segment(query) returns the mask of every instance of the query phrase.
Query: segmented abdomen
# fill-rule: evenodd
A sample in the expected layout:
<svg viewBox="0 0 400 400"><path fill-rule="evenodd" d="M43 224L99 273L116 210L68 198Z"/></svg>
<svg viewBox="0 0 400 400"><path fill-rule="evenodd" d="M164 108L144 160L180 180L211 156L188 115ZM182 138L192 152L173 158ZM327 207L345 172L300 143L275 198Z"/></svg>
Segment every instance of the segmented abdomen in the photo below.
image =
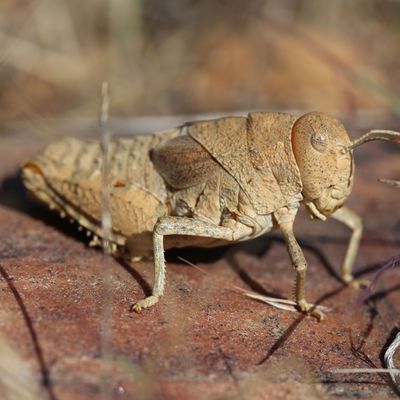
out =
<svg viewBox="0 0 400 400"><path fill-rule="evenodd" d="M35 195L51 207L67 214L87 228L101 235L99 227L102 213L101 202L102 174L102 151L99 143L95 141L84 141L68 138L52 144L23 166L23 176L25 184ZM167 194L163 180L155 170L150 159L150 150L161 141L181 134L179 130L165 132L159 135L138 136L130 139L118 139L109 144L109 164L108 179L110 191L110 208L114 233L116 242L122 244L128 236L152 230L158 217L167 213L165 202Z"/></svg>

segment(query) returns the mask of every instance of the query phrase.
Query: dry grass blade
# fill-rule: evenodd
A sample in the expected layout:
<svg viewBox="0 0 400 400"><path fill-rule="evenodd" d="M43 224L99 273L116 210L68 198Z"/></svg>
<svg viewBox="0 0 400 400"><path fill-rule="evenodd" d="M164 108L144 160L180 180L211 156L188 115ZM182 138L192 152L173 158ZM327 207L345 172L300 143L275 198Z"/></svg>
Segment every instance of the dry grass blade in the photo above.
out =
<svg viewBox="0 0 400 400"><path fill-rule="evenodd" d="M387 349L384 355L384 361L387 367L390 374L391 378L396 386L400 389L400 387L399 383L396 379L396 375L400 372L395 368L394 361L393 362L394 355L397 349L400 345L400 332L398 332L395 338L388 348Z"/></svg>
<svg viewBox="0 0 400 400"><path fill-rule="evenodd" d="M201 272L205 274L207 274L207 271L206 271L195 264L191 262L180 256L176 257L188 265L193 267L200 271Z"/></svg>
<svg viewBox="0 0 400 400"><path fill-rule="evenodd" d="M390 374L392 380L398 389L400 389L400 386L397 377L400 373L400 369L396 368L393 361L394 355L397 349L400 345L400 332L398 332L395 338L386 351L384 355L384 362L387 368L353 368L333 369L329 372L334 373L343 373L341 374L350 373L362 373L371 374L386 373Z"/></svg>
<svg viewBox="0 0 400 400"><path fill-rule="evenodd" d="M383 273L392 268L400 265L400 255L396 255L396 256L392 258L388 261L378 270L368 286L368 287L363 290L359 296L357 300L357 304L360 305L366 302L372 293L376 284L379 280Z"/></svg>
<svg viewBox="0 0 400 400"><path fill-rule="evenodd" d="M296 302L292 300L283 299L265 296L254 292L248 291L240 288L236 288L243 294L247 297L263 302L272 306L276 308L288 311L298 312L298 310ZM330 312L331 310L330 308L323 306L312 304L311 305L315 310L319 310L325 312Z"/></svg>
<svg viewBox="0 0 400 400"><path fill-rule="evenodd" d="M296 302L292 300L278 298L265 296L258 293L252 292L242 288L235 285L230 285L232 289L239 292L249 298L261 301L278 309L294 312L298 312L298 310ZM206 274L207 272L193 263L179 256L178 257L180 260ZM316 308L315 309L325 312L329 312L332 310L328 307L311 304L313 305L311 306Z"/></svg>
<svg viewBox="0 0 400 400"><path fill-rule="evenodd" d="M109 116L109 89L108 82L103 82L101 88L101 105L99 119L99 124L101 139L102 161L102 171L101 212L101 221L103 260L102 266L103 284L103 300L102 311L101 342L102 368L102 374L103 378L102 385L102 397L107 398L112 398L112 389L106 380L110 373L109 366L113 356L111 345L111 336L112 330L110 322L112 319L112 279L110 269L110 257L112 253L111 243L112 223L110 207L110 194L109 179L110 157L109 147L112 136L108 126Z"/></svg>
<svg viewBox="0 0 400 400"><path fill-rule="evenodd" d="M298 311L296 307L296 303L294 301L286 300L275 298L264 296L260 294L246 291L241 291L245 296L253 299L261 301L278 309L294 312Z"/></svg>
<svg viewBox="0 0 400 400"><path fill-rule="evenodd" d="M109 111L109 101L108 82L103 82L101 90L102 99L99 122L101 137L102 159L102 221L103 249L106 254L111 254L110 241L112 226L110 210L109 204L110 200L109 187L109 146L111 139L111 135L108 127Z"/></svg>
<svg viewBox="0 0 400 400"><path fill-rule="evenodd" d="M2 337L0 337L0 351L1 355L0 360L0 395L4 395L7 399L14 400L36 400L41 399L45 400L54 398L47 393L46 388L41 385L34 368L16 350L12 348L8 342Z"/></svg>
<svg viewBox="0 0 400 400"><path fill-rule="evenodd" d="M387 179L379 179L379 182L385 183L389 185L394 186L400 187L400 181Z"/></svg>
<svg viewBox="0 0 400 400"><path fill-rule="evenodd" d="M400 374L400 369L392 368L346 368L342 369L333 369L328 372L335 373L344 373L342 374L351 373L363 373L370 374L385 373L389 373L393 376L394 375Z"/></svg>

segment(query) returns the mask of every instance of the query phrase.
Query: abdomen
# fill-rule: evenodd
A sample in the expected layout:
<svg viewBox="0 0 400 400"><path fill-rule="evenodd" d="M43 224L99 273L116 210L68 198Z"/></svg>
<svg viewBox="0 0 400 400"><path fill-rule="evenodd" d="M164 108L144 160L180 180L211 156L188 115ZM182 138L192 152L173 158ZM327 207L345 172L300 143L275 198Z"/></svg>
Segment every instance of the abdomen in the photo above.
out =
<svg viewBox="0 0 400 400"><path fill-rule="evenodd" d="M100 225L102 210L101 196L102 188L102 155L100 145L97 141L84 141L68 138L51 144L23 166L22 174L25 185L35 196L52 208L71 217L81 225L101 236ZM152 231L155 223L159 217L168 214L165 203L167 194L163 180L154 169L149 157L149 151L161 141L181 134L178 130L166 132L160 135L137 136L131 139L118 139L109 145L110 169L108 173L110 194L110 207L113 229L113 240L119 244L124 244L126 237Z"/></svg>

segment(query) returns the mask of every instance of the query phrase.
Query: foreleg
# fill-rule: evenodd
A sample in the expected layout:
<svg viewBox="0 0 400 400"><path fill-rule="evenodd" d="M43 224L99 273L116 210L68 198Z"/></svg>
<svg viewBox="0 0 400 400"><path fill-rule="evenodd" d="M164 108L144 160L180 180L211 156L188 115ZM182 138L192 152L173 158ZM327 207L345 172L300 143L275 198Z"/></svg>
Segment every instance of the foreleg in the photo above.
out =
<svg viewBox="0 0 400 400"><path fill-rule="evenodd" d="M273 214L282 233L290 257L297 274L296 279L295 290L296 302L299 309L305 313L315 315L320 320L324 319L324 314L314 306L307 302L305 294L305 281L306 277L307 263L302 250L296 239L293 230L293 225L296 213L297 213L297 208L288 208L284 207Z"/></svg>

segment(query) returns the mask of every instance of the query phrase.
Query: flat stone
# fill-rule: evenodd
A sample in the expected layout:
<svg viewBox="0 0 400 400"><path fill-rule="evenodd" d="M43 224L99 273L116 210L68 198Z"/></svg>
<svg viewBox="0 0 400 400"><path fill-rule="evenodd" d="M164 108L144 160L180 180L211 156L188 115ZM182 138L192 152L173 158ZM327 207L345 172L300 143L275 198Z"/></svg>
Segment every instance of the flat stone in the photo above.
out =
<svg viewBox="0 0 400 400"><path fill-rule="evenodd" d="M152 262L145 261L129 264L103 256L101 251L87 247L89 239L66 220L28 199L18 177L18 165L48 139L0 136L0 332L1 370L8 373L0 378L0 395L27 393L33 398L80 399L97 399L102 394L118 399L271 399L396 398L387 376L376 374L335 374L332 369L382 367L382 354L394 334L400 311L399 270L388 270L381 278L368 305L356 305L359 292L340 283L339 272L349 238L349 231L334 221L321 222L311 221L302 212L296 222L296 233L309 263L306 289L309 300L333 309L323 323L295 312L283 311L245 297L237 287L267 295L291 298L295 275L278 232L252 241L213 250L185 249L167 252L167 283L165 295L156 306L139 314L130 312L130 305L150 292L153 274ZM362 215L366 226L355 268L361 278L372 277L389 258L399 253L400 235L399 190L377 182L378 178L399 178L399 148L373 142L356 150L356 184L347 204ZM185 264L178 256L196 264L199 268Z"/></svg>

